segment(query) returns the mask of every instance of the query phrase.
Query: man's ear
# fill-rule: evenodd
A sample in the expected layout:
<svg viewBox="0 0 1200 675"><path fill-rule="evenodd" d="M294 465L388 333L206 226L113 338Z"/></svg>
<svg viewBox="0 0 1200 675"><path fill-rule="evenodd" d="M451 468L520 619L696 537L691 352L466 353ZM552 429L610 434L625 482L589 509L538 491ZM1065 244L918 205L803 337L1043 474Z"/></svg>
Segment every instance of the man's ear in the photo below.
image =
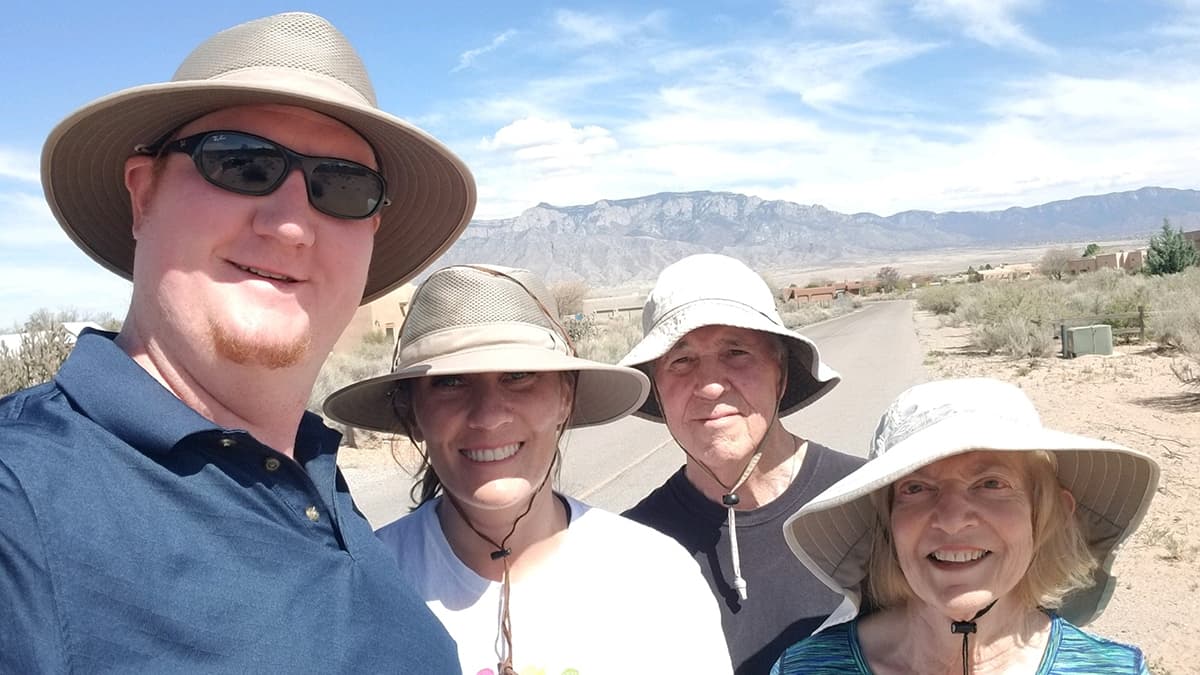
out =
<svg viewBox="0 0 1200 675"><path fill-rule="evenodd" d="M154 168L155 158L147 155L133 155L126 159L124 170L124 183L130 197L133 235L136 240L141 225L145 218L154 195L156 178Z"/></svg>

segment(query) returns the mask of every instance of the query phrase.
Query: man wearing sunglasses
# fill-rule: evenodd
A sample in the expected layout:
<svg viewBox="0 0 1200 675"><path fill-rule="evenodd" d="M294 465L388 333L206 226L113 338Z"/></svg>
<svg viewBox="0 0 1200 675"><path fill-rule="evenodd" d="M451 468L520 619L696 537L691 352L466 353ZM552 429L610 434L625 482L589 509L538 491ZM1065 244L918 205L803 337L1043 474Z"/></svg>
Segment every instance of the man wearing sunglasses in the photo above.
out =
<svg viewBox="0 0 1200 675"><path fill-rule="evenodd" d="M43 184L51 209L69 236L99 264L133 281L132 301L120 334L85 332L53 381L12 395L0 403L0 672L459 672L454 644L414 592L401 584L393 562L353 503L334 461L340 436L304 409L320 367L359 304L381 296L410 278L447 248L467 225L476 202L473 177L457 157L429 135L376 107L366 71L345 38L321 17L293 12L257 20L218 33L191 53L170 82L125 89L80 108L51 131L43 152Z"/></svg>

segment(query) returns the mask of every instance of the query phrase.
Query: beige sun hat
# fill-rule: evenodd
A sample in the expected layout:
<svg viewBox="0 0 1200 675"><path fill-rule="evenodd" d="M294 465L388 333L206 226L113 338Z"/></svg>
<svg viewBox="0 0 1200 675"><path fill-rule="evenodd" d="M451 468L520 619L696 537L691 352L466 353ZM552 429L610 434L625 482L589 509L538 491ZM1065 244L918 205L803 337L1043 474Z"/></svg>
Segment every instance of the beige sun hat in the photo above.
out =
<svg viewBox="0 0 1200 675"><path fill-rule="evenodd" d="M1116 583L1109 572L1118 547L1140 524L1156 491L1160 471L1155 461L1145 454L1118 444L1044 428L1030 399L1015 385L983 377L937 381L918 385L902 393L885 412L875 433L868 462L824 491L784 522L784 537L793 552L817 578L849 599L825 625L851 619L858 610L877 516L870 495L921 468L949 457L978 450L1023 452L1045 450L1056 456L1058 482L1073 494L1086 542L1099 565L1094 586L1071 593L1058 613L1076 625L1084 625L1101 614Z"/></svg>
<svg viewBox="0 0 1200 675"><path fill-rule="evenodd" d="M682 259L663 269L645 303L642 319L644 338L618 363L648 371L651 364L673 347L678 340L693 330L710 325L724 325L760 331L780 336L788 350L787 388L781 399L779 413L782 418L812 403L830 391L842 379L838 373L821 361L816 345L806 337L786 328L776 308L774 295L760 276L740 261L720 254L697 254ZM665 421L656 399L650 396L636 413L640 417L659 422Z"/></svg>
<svg viewBox="0 0 1200 675"><path fill-rule="evenodd" d="M50 133L42 153L42 183L50 208L70 238L98 263L128 280L132 275L134 251L129 197L123 179L124 162L137 146L150 144L192 120L224 108L253 104L284 104L310 109L338 120L356 130L373 147L388 185L390 204L383 209L363 298L365 304L412 278L448 248L468 224L475 207L476 191L473 177L462 161L436 139L404 120L379 110L365 67L347 39L325 19L308 13L284 13L241 24L220 32L201 44L183 61L171 81L134 87L97 99L68 116Z"/></svg>
<svg viewBox="0 0 1200 675"><path fill-rule="evenodd" d="M628 415L643 402L650 390L648 378L638 370L579 358L558 321L556 302L542 281L529 270L481 265L457 265L434 271L415 291L399 339L397 356L391 373L352 384L330 395L323 404L326 416L343 423L367 429L389 432L400 431L392 397L398 394L397 381L428 376L496 372L578 371L574 408L568 427L579 427L600 424Z"/></svg>

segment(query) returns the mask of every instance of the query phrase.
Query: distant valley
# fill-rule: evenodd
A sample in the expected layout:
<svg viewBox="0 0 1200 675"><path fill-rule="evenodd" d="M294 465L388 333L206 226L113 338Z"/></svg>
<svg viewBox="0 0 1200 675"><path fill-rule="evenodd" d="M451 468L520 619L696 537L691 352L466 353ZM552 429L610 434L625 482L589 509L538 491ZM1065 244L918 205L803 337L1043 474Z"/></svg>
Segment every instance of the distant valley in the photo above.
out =
<svg viewBox="0 0 1200 675"><path fill-rule="evenodd" d="M434 266L468 262L485 262L530 268L551 282L581 278L595 286L614 286L653 279L665 265L694 252L721 252L740 258L759 271L824 266L833 262L942 249L1007 247L1149 236L1165 217L1188 230L1200 227L1200 190L1147 187L1140 190L1074 198L1026 208L1019 207L987 212L950 212L908 211L885 217L867 213L844 214L821 207L722 192L663 193L642 197L563 207L541 204L511 219L473 221L458 242Z"/></svg>

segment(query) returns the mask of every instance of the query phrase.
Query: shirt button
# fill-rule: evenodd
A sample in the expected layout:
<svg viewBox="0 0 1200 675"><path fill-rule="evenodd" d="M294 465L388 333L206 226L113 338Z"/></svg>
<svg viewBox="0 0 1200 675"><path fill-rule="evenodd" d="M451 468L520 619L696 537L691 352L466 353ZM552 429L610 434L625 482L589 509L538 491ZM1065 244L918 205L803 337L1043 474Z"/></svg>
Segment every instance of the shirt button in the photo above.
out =
<svg viewBox="0 0 1200 675"><path fill-rule="evenodd" d="M219 442L222 448L230 448L236 445L238 443L235 439L227 437L222 437Z"/></svg>
<svg viewBox="0 0 1200 675"><path fill-rule="evenodd" d="M264 462L264 468L269 472L273 472L278 470L281 466L281 462L277 458L273 457L267 457Z"/></svg>
<svg viewBox="0 0 1200 675"><path fill-rule="evenodd" d="M305 514L309 520L313 522L317 522L320 516L317 507L310 505L305 509Z"/></svg>

